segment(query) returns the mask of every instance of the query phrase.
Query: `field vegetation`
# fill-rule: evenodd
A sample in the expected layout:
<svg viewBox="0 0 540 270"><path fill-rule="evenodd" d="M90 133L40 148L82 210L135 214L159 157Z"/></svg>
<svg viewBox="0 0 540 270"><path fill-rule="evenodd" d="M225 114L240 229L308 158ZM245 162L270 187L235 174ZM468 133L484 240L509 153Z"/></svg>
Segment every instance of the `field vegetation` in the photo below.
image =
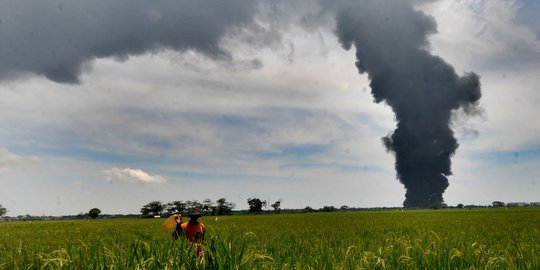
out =
<svg viewBox="0 0 540 270"><path fill-rule="evenodd" d="M192 246L182 241L172 241L170 233L160 226L165 219L107 219L64 221L8 222L0 223L0 269L540 269L540 208L504 209L389 211L251 215L241 215L214 217L205 217L200 220L208 225L203 256L197 257Z"/></svg>

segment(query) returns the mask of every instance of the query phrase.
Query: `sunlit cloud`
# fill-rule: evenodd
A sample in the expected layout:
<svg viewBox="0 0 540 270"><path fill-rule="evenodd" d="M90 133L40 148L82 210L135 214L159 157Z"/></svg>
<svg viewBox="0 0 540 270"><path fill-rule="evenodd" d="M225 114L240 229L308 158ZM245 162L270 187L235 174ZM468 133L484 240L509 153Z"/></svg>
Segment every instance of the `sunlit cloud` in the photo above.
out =
<svg viewBox="0 0 540 270"><path fill-rule="evenodd" d="M110 183L117 181L129 183L134 183L157 184L161 184L166 182L165 178L159 175L152 175L142 170L138 169L125 168L121 169L121 168L114 167L104 171L106 176L106 180Z"/></svg>

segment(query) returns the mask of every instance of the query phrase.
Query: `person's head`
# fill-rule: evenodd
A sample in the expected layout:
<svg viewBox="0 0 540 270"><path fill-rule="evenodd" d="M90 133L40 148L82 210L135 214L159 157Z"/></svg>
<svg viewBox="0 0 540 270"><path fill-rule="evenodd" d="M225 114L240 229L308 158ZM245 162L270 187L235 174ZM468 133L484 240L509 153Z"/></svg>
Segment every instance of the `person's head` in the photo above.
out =
<svg viewBox="0 0 540 270"><path fill-rule="evenodd" d="M182 215L179 213L173 215L175 215L175 219L178 223L178 221L182 221Z"/></svg>
<svg viewBox="0 0 540 270"><path fill-rule="evenodd" d="M189 212L188 217L190 218L190 222L192 223L196 223L201 216L202 218L202 214L199 209L195 208L196 209L193 209Z"/></svg>

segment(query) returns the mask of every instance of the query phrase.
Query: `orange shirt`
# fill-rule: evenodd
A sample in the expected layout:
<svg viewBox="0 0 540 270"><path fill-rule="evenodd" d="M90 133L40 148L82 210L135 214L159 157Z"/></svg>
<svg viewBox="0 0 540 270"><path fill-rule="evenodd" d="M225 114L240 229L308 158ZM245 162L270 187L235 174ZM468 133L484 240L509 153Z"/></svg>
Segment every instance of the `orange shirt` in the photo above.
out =
<svg viewBox="0 0 540 270"><path fill-rule="evenodd" d="M183 234L188 240L192 242L196 242L200 243L204 239L205 225L199 222L200 223L193 224L189 222L186 222L181 225Z"/></svg>

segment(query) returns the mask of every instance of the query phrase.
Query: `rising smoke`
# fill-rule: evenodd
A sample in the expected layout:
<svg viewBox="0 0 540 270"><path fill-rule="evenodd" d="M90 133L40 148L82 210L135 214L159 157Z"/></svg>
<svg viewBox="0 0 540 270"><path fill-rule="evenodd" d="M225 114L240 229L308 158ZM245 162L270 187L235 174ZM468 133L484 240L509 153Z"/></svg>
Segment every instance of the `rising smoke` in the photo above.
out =
<svg viewBox="0 0 540 270"><path fill-rule="evenodd" d="M93 59L111 57L122 60L132 56L168 49L183 52L189 50L196 51L213 59L230 59L231 55L220 46L221 39L233 28L252 24L258 5L256 1L231 0L198 0L156 1L134 0L73 0L67 1L55 0L47 1L25 0L1 0L0 7L0 79L9 79L30 73L42 75L53 81L67 83L77 83L82 72Z"/></svg>
<svg viewBox="0 0 540 270"><path fill-rule="evenodd" d="M449 184L447 176L451 175L451 159L459 145L450 126L452 114L458 111L468 114L476 112L477 101L481 98L479 77L474 73L468 73L461 77L457 75L453 67L440 58L429 53L427 36L436 32L436 24L434 19L417 10L407 1L373 1L367 0L354 3L342 3L337 9L336 20L337 24L335 32L344 48L349 50L354 44L357 59L356 66L360 72L368 75L375 103L386 102L394 111L398 126L393 133L383 138L383 142L387 149L395 154L397 177L404 184L406 191L405 207L424 207L443 202L443 193Z"/></svg>

